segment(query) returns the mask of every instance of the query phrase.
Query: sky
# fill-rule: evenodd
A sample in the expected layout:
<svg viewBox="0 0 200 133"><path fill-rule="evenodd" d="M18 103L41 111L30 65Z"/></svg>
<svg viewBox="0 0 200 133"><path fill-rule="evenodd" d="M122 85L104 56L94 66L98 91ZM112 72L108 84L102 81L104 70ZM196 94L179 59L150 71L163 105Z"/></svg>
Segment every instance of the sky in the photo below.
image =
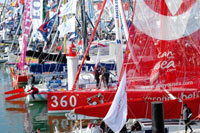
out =
<svg viewBox="0 0 200 133"><path fill-rule="evenodd" d="M4 3L5 0L0 0L0 3Z"/></svg>

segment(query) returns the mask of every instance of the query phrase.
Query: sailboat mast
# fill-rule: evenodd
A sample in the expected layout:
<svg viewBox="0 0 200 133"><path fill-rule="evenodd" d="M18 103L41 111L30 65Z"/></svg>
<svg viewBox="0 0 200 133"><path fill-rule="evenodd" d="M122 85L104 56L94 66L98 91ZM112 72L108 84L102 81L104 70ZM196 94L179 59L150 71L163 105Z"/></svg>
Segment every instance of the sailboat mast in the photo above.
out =
<svg viewBox="0 0 200 133"><path fill-rule="evenodd" d="M126 20L126 18L122 4L123 3L122 0L117 1L119 2L119 10L121 15L121 19L122 21L123 27L125 34L126 40L128 41L129 34L129 30Z"/></svg>
<svg viewBox="0 0 200 133"><path fill-rule="evenodd" d="M1 15L0 16L2 16L2 15L4 12L5 7L7 2L7 0L5 0L4 3L1 13ZM0 17L0 21L1 23L2 21L2 19L4 18ZM4 16L4 15L3 14L3 16Z"/></svg>
<svg viewBox="0 0 200 133"><path fill-rule="evenodd" d="M64 54L68 53L67 52L67 47L66 43L67 39L67 35L65 33L64 35L64 40L63 44L64 50ZM64 15L63 20L63 22L66 22L66 15ZM65 5L66 4L66 0L63 0L63 4ZM55 32L57 33L57 31ZM56 35L57 35L58 34L56 34Z"/></svg>
<svg viewBox="0 0 200 133"><path fill-rule="evenodd" d="M86 20L85 5L85 0L81 0L81 12L82 26L82 32L83 46L83 53L85 53L87 46L88 42L87 37L87 25Z"/></svg>

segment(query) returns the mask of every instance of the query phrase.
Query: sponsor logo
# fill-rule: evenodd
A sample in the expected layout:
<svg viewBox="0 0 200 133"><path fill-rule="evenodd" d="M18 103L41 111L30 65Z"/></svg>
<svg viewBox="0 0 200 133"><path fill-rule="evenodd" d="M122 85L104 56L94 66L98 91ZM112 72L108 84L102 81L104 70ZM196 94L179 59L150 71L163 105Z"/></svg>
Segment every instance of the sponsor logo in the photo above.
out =
<svg viewBox="0 0 200 133"><path fill-rule="evenodd" d="M200 91L196 92L188 93L184 92L186 93L182 92L180 93L180 97L178 97L176 98L183 99L187 99L196 98L200 96ZM155 95L155 97L151 96L149 96L145 98L146 100L159 101L167 101L171 100L171 98L167 96L160 96L156 97Z"/></svg>

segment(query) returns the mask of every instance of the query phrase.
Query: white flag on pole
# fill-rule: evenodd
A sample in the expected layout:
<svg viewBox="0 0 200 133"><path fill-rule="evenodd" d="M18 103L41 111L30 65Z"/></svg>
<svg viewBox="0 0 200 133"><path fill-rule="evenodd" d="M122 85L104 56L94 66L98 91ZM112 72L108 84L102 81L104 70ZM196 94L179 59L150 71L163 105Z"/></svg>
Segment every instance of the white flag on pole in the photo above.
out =
<svg viewBox="0 0 200 133"><path fill-rule="evenodd" d="M115 96L111 106L107 114L103 120L114 132L119 132L123 127L126 122L127 116L127 99L126 86L126 71L125 71L121 81L118 89Z"/></svg>
<svg viewBox="0 0 200 133"><path fill-rule="evenodd" d="M68 14L76 14L76 10L77 0L71 0L68 2L60 8L60 16L59 14L60 17Z"/></svg>
<svg viewBox="0 0 200 133"><path fill-rule="evenodd" d="M36 0L38 1L34 0L31 0L31 4L30 2L31 6L30 8L31 10L31 14L32 24L33 30L33 34L37 34L37 32L38 28L42 25L43 21L43 0Z"/></svg>
<svg viewBox="0 0 200 133"><path fill-rule="evenodd" d="M59 32L60 30L59 38L64 37L64 35L70 32L75 32L75 18L73 15L73 17L67 20L65 21L67 22L63 22L58 28Z"/></svg>

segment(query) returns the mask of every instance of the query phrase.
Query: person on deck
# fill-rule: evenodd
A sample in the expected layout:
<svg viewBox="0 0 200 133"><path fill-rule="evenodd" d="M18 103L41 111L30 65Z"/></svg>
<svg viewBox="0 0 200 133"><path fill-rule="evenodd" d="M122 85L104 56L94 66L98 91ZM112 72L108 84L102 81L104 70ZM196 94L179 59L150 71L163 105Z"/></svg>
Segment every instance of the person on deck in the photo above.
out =
<svg viewBox="0 0 200 133"><path fill-rule="evenodd" d="M99 90L100 86L99 84L100 78L100 71L98 67L95 71L95 78L96 82L96 86Z"/></svg>
<svg viewBox="0 0 200 133"><path fill-rule="evenodd" d="M188 126L190 128L191 132L192 133L193 131L190 125L191 124L190 119L192 116L192 114L191 109L186 105L188 104L184 104L183 107L183 114L182 114L185 125L185 133L187 133Z"/></svg>
<svg viewBox="0 0 200 133"><path fill-rule="evenodd" d="M99 78L100 78L99 88L101 88L101 85L103 81L103 85L105 81L104 80L103 74L104 74L105 69L102 65L100 69L100 74Z"/></svg>
<svg viewBox="0 0 200 133"><path fill-rule="evenodd" d="M142 129L140 124L139 121L135 121L131 127L131 131L141 131L141 129Z"/></svg>
<svg viewBox="0 0 200 133"><path fill-rule="evenodd" d="M101 84L102 80L107 89L109 88L109 73L106 68L102 66L100 72L101 73L100 80L100 84Z"/></svg>
<svg viewBox="0 0 200 133"><path fill-rule="evenodd" d="M103 132L104 133L114 133L104 121L102 120L100 124L100 127Z"/></svg>
<svg viewBox="0 0 200 133"><path fill-rule="evenodd" d="M32 86L33 85L35 84L35 76L32 74L30 78L30 82Z"/></svg>
<svg viewBox="0 0 200 133"><path fill-rule="evenodd" d="M103 75L105 83L107 90L109 87L109 77L110 75L106 68L105 67L105 71Z"/></svg>
<svg viewBox="0 0 200 133"><path fill-rule="evenodd" d="M34 100L35 98L34 94L38 94L39 92L38 88L36 88L36 87L32 85L30 90L26 91L33 96L32 97Z"/></svg>

